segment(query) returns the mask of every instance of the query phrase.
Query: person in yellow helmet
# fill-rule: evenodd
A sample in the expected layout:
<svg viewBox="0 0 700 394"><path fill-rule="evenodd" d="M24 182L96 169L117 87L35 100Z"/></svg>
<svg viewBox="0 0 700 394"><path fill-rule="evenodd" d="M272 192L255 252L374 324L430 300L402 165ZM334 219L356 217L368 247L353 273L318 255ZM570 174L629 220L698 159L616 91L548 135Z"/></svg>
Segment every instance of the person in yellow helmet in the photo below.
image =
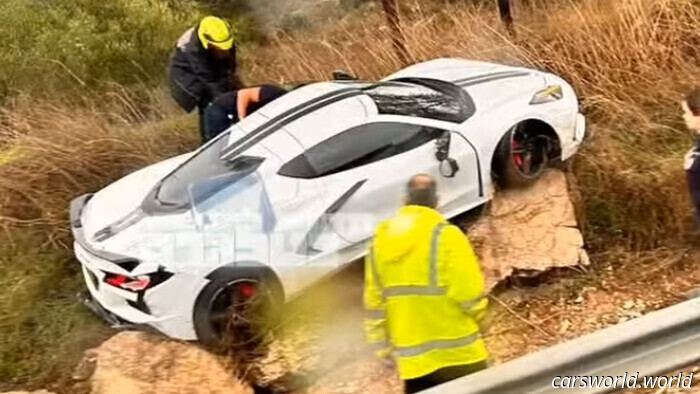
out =
<svg viewBox="0 0 700 394"><path fill-rule="evenodd" d="M466 236L457 227L452 225L435 209L438 201L435 180L428 175L420 174L411 178L408 184L406 201L397 216L378 225L365 257L365 287L364 291L365 325L367 340L375 349L379 357L394 356L400 377L404 381L406 393L415 393L486 368L489 355L480 334L479 322L485 314L488 301L484 294L484 280L478 261Z"/></svg>
<svg viewBox="0 0 700 394"><path fill-rule="evenodd" d="M217 96L244 87L236 73L236 50L235 33L227 22L215 16L207 16L202 19L198 25L186 31L178 40L175 51L170 61L169 74L171 94L174 99L187 113L198 107L200 118L200 132L204 140L204 110Z"/></svg>

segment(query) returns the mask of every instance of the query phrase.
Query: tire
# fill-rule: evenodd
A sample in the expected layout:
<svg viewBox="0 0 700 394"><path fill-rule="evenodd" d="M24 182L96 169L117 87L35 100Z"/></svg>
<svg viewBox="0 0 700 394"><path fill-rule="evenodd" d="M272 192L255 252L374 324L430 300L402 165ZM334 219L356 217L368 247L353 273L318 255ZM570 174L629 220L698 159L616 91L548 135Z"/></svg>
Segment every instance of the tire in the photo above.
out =
<svg viewBox="0 0 700 394"><path fill-rule="evenodd" d="M494 178L500 187L505 189L512 188L520 188L528 186L535 182L549 166L550 141L546 136L535 134L529 135L522 126L518 125L506 133L499 143L494 154L492 166ZM525 153L517 153L523 151Z"/></svg>
<svg viewBox="0 0 700 394"><path fill-rule="evenodd" d="M264 341L271 323L272 324L283 301L282 286L269 268L263 269L256 267L225 267L230 269L218 270L210 276L211 282L205 286L198 296L194 306L193 317L194 328L200 343L217 352L235 351L244 348L249 350L260 346ZM242 295L242 289L252 287L256 289L255 296L247 298ZM225 330L220 322L213 322L223 314L228 320ZM242 302L231 301L231 305L226 305L224 300L229 297Z"/></svg>

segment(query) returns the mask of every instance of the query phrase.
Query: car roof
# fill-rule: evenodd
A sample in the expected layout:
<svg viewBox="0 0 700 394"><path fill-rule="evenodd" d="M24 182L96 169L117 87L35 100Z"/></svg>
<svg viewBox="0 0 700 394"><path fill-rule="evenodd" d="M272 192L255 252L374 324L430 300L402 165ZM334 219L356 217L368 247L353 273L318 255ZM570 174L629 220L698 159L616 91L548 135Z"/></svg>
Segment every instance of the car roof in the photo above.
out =
<svg viewBox="0 0 700 394"><path fill-rule="evenodd" d="M238 123L239 132L231 134L228 145L222 152L221 158L233 158L281 131L288 133L298 144L299 149L306 149L343 130L365 123L369 118L378 114L377 106L363 89L374 85L373 83L356 81L344 82L337 81L314 83L295 89L260 109L250 116ZM472 115L475 109L469 95L455 85L448 89L454 88L453 96L462 98L466 113L463 121ZM427 88L434 88L436 83L450 85L450 83L424 77L420 79L426 83ZM418 79L403 76L402 80L415 84ZM392 83L385 80L377 83L382 84ZM444 86L434 89L443 91ZM272 147L277 144L273 143L268 146ZM298 149L284 149L294 151Z"/></svg>
<svg viewBox="0 0 700 394"><path fill-rule="evenodd" d="M367 104L361 104L364 93L358 88L367 84L350 85L342 83L323 82L310 85L294 90L265 106L237 124L221 157L226 158L234 157L282 130L286 130L291 136L300 142L305 141L301 146L307 146L315 140L315 136L326 135L327 126L340 127L344 120L366 119Z"/></svg>

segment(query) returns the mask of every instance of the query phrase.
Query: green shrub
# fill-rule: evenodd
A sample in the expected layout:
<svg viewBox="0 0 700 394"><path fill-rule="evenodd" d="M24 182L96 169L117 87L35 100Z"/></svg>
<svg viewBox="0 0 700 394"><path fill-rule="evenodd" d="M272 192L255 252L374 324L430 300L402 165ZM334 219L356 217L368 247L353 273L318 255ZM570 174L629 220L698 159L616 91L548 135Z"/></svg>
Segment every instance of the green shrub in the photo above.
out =
<svg viewBox="0 0 700 394"><path fill-rule="evenodd" d="M192 0L167 1L159 0L4 0L0 12L0 50L3 54L0 58L0 98L21 91L36 96L52 96L57 94L66 97L101 87L107 82L114 82L127 86L142 86L147 88L161 84L165 79L168 60L177 39L188 27L194 25L203 14L198 3ZM244 39L251 26L236 19L233 23Z"/></svg>
<svg viewBox="0 0 700 394"><path fill-rule="evenodd" d="M71 260L70 252L53 250L41 246L41 238L32 236L30 232L16 232L8 237L4 232L0 236L0 284L5 290L0 298L0 391L11 389L17 384L41 384L48 380L54 382L57 376L68 376L82 356L84 349L99 344L108 334L106 327L85 308L76 301L76 294L83 289L78 264Z"/></svg>

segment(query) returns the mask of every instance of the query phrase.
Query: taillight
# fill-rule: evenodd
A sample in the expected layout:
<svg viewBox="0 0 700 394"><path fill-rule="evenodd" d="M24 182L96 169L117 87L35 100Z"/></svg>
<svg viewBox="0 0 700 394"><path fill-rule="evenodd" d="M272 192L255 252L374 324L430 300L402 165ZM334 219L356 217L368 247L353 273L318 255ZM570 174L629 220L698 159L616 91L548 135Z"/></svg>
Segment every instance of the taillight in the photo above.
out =
<svg viewBox="0 0 700 394"><path fill-rule="evenodd" d="M134 292L139 292L149 288L152 288L166 281L173 276L173 273L167 272L161 265L157 271L146 275L141 275L134 277L106 272L104 282L115 287Z"/></svg>
<svg viewBox="0 0 700 394"><path fill-rule="evenodd" d="M134 278L122 275L116 274L110 274L108 273L105 278L105 282L115 287L123 289L130 291L137 292L148 288L151 283L150 277L145 275L139 276Z"/></svg>

